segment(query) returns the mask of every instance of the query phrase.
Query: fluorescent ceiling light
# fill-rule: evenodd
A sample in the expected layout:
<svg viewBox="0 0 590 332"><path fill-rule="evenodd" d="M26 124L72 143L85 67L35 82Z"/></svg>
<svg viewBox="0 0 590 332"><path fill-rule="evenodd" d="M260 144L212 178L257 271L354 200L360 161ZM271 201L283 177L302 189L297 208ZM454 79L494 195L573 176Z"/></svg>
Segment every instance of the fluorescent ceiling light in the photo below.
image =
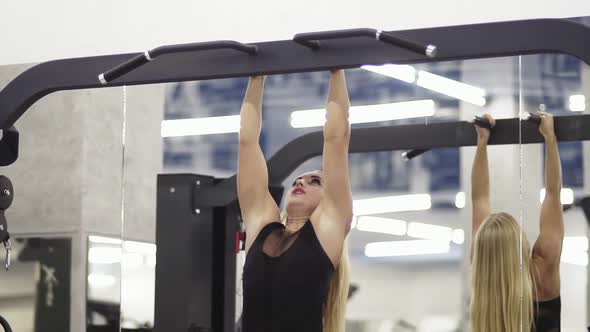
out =
<svg viewBox="0 0 590 332"><path fill-rule="evenodd" d="M486 105L486 93L483 89L454 80L425 71L418 71L418 78L416 84L422 87L480 106ZM361 66L361 68L369 71L387 76L407 82L412 84L416 79L416 70L413 66L407 65L397 65L388 64L380 66L375 66L369 65Z"/></svg>
<svg viewBox="0 0 590 332"><path fill-rule="evenodd" d="M450 252L450 246L449 242L428 240L412 240L408 241L401 241L379 242L368 243L365 247L365 256L370 257L380 257L403 256L417 255L440 254L444 254Z"/></svg>
<svg viewBox="0 0 590 332"><path fill-rule="evenodd" d="M419 100L413 101L383 104L356 106L349 107L349 122L352 124L388 121L401 119L432 116L435 112L435 104L433 100ZM326 109L314 109L310 110L293 111L290 116L290 123L293 128L301 128L323 126L326 121Z"/></svg>
<svg viewBox="0 0 590 332"><path fill-rule="evenodd" d="M358 218L357 216L353 215L351 223L351 228L350 228L351 230L356 228L356 226Z"/></svg>
<svg viewBox="0 0 590 332"><path fill-rule="evenodd" d="M93 243L110 244L120 244L123 242L119 239L106 237L96 236L89 236L89 241Z"/></svg>
<svg viewBox="0 0 590 332"><path fill-rule="evenodd" d="M89 249L88 254L88 259L89 263L94 264L113 264L121 262L121 257L122 253L121 248L103 247L95 247Z"/></svg>
<svg viewBox="0 0 590 332"><path fill-rule="evenodd" d="M454 229L452 233L452 242L456 244L463 244L464 242L465 235L463 229Z"/></svg>
<svg viewBox="0 0 590 332"><path fill-rule="evenodd" d="M589 248L588 239L586 236L567 236L569 237L564 237L561 258L561 262L575 265L584 266L588 266L588 246Z"/></svg>
<svg viewBox="0 0 590 332"><path fill-rule="evenodd" d="M197 135L204 135L228 133L235 133L239 132L240 126L240 115L232 115L230 116L209 117L201 118L170 120L161 121L161 136L164 137L192 136Z"/></svg>
<svg viewBox="0 0 590 332"><path fill-rule="evenodd" d="M560 196L561 204L567 205L568 204L573 204L574 202L574 193L572 189L570 188L562 188L561 191ZM544 187L540 192L540 202L543 202L544 199L546 194L546 190Z"/></svg>
<svg viewBox="0 0 590 332"><path fill-rule="evenodd" d="M356 228L361 231L373 232L386 234L397 235L406 235L407 224L405 221L392 219L383 218L368 216L360 216L357 221Z"/></svg>
<svg viewBox="0 0 590 332"><path fill-rule="evenodd" d="M443 226L428 224L416 222L411 222L408 226L407 234L412 237L424 239L451 242L453 233L452 235L453 230L451 228Z"/></svg>
<svg viewBox="0 0 590 332"><path fill-rule="evenodd" d="M466 204L466 200L465 193L463 192L459 192L456 194L455 201L455 206L458 208L464 208Z"/></svg>
<svg viewBox="0 0 590 332"><path fill-rule="evenodd" d="M131 241L125 241L123 245L124 250L127 252L132 252L142 254L155 254L156 252L156 246L155 244L139 242Z"/></svg>
<svg viewBox="0 0 590 332"><path fill-rule="evenodd" d="M483 89L437 75L424 71L419 71L418 76L417 85L458 99L480 106L484 106L486 103L486 93Z"/></svg>
<svg viewBox="0 0 590 332"><path fill-rule="evenodd" d="M563 242L563 251L588 251L589 248L588 239L586 236L565 236Z"/></svg>
<svg viewBox="0 0 590 332"><path fill-rule="evenodd" d="M574 112L581 112L585 111L586 107L586 99L584 95L571 95L569 98L569 109Z"/></svg>
<svg viewBox="0 0 590 332"><path fill-rule="evenodd" d="M567 252L563 251L561 257L561 262L580 266L587 266L588 264L588 253L586 252Z"/></svg>
<svg viewBox="0 0 590 332"><path fill-rule="evenodd" d="M426 210L431 208L431 197L427 194L415 194L411 195L389 196L354 200L353 203L353 212L356 216L383 213L409 211Z"/></svg>
<svg viewBox="0 0 590 332"><path fill-rule="evenodd" d="M387 76L410 83L414 83L416 78L416 71L413 66L407 65L402 65L386 64L381 66L367 65L361 66L362 69Z"/></svg>
<svg viewBox="0 0 590 332"><path fill-rule="evenodd" d="M114 285L116 281L116 279L113 275L103 274L97 274L93 273L88 276L88 282L91 287L98 288L103 288L110 287Z"/></svg>

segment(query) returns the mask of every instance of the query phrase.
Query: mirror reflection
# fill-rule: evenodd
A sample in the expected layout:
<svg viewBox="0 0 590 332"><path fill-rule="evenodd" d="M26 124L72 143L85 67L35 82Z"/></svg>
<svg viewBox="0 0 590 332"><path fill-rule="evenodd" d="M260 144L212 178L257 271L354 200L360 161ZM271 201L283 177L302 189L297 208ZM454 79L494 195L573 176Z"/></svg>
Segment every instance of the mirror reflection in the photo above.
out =
<svg viewBox="0 0 590 332"><path fill-rule="evenodd" d="M19 156L16 162L3 168L1 186L0 213L5 219L0 217L0 233L8 230L12 244L10 269L0 272L0 282L5 293L0 315L5 317L15 331L87 331L87 235L93 233L117 237L121 236L121 177L123 120L122 106L123 96L121 88L62 91L50 94L30 107L14 126L19 132ZM0 66L0 89L5 85L32 65ZM5 188L5 179L10 179L13 188ZM0 258L4 266L4 244ZM117 305L113 312L121 310Z"/></svg>
<svg viewBox="0 0 590 332"><path fill-rule="evenodd" d="M538 251L553 252L553 267L537 275L537 298L541 301L540 306L549 308L545 313L558 312L558 305L561 304L561 329L569 331L585 330L587 326L587 264L588 260L587 227L588 222L583 211L585 192L587 192L585 174L587 149L586 142L553 142L543 125L532 124L524 120L521 124L522 139L526 139L536 133L541 131L543 144L523 145L522 167L523 171L523 216L524 230L531 244L535 244L537 250L532 249L533 265ZM538 113L546 118L558 119L574 115L586 114L587 110L588 66L579 60L568 55L531 55L521 57L522 71L521 101L523 113ZM556 245L550 245L552 238ZM555 253L560 249L561 255ZM558 156L557 162L555 156L556 152Z"/></svg>

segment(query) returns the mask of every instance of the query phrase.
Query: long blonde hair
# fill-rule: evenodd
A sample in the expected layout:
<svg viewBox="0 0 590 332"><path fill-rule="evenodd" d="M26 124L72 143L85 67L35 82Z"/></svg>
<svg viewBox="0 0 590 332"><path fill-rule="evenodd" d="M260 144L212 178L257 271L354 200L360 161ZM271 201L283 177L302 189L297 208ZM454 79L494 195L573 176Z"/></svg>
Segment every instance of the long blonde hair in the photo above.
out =
<svg viewBox="0 0 590 332"><path fill-rule="evenodd" d="M472 299L471 304L471 322L473 331L482 332L493 332L500 331L509 332L530 331L533 323L533 309L534 281L531 275L531 268L530 247L527 239L523 234L522 248L523 268L521 274L520 261L520 233L521 229L515 219L507 213L497 213L489 216L482 224L477 232L473 246L473 256L471 278Z"/></svg>
<svg viewBox="0 0 590 332"><path fill-rule="evenodd" d="M342 255L339 263L331 279L327 299L326 306L324 310L323 323L323 332L345 332L345 319L346 307L349 291L349 268L348 245L348 237L346 237L343 243ZM281 222L286 225L287 217L286 210L281 213Z"/></svg>

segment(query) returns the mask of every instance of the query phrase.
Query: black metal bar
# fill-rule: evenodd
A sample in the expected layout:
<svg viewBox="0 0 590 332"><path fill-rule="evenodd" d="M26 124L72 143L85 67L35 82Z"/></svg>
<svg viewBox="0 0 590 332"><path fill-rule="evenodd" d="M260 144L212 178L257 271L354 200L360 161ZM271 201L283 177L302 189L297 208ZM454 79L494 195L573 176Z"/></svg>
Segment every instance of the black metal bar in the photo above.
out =
<svg viewBox="0 0 590 332"><path fill-rule="evenodd" d="M477 135L473 123L465 121L427 124L384 126L369 128L355 128L351 129L350 153L439 148L452 147L475 146L477 142ZM270 158L267 162L267 166L269 173L269 184L274 185L279 185L298 167L306 161L323 153L323 134L320 130L299 137L288 143ZM489 145L526 144L532 144L545 142L536 123L529 121L521 121L517 118L496 120L496 125L490 135ZM590 140L590 115L575 115L554 117L554 127L558 141L571 141ZM224 206L237 199L236 188L236 180L235 175L221 182L209 191L195 192L194 201L195 206ZM523 137L519 138L519 129Z"/></svg>
<svg viewBox="0 0 590 332"><path fill-rule="evenodd" d="M212 307L214 292L212 287L214 276L214 224L214 208L201 208L197 215L191 207L192 187L197 180L204 187L212 187L214 177L184 174L176 175L158 175L157 198L156 241L158 248L156 255L155 294L154 332L190 331L190 328L213 328L214 323L213 312L224 308Z"/></svg>
<svg viewBox="0 0 590 332"><path fill-rule="evenodd" d="M213 187L219 180L210 176L190 174L159 174L157 186L157 206L156 237L157 251L154 328L154 332L185 331L211 331L234 332L235 312L236 258L234 237L239 225L239 209L235 206L193 208L193 189L196 185L205 191Z"/></svg>
<svg viewBox="0 0 590 332"><path fill-rule="evenodd" d="M256 43L259 52L257 57L247 57L225 50L213 50L206 52L186 52L170 54L147 65L142 66L112 82L108 86L136 85L249 76L257 74L275 74L329 70L339 68L353 68L368 64L376 65L388 63L417 63L518 55L549 52L570 54L590 64L590 45L587 41L590 34L590 27L566 20L543 19L535 20L503 22L409 30L394 32L398 36L419 42L427 42L440 46L436 59L432 59L398 47L375 42L366 38L351 38L325 41L325 48L320 52L310 52L292 40ZM68 59L46 62L33 67L19 75L0 92L0 128L9 128L33 104L44 96L55 91L104 87L95 77L106 68L111 68L140 54L135 53Z"/></svg>
<svg viewBox="0 0 590 332"><path fill-rule="evenodd" d="M352 29L328 31L319 32L303 33L296 34L293 38L294 41L300 44L313 49L318 49L320 46L320 40L360 37L369 37L396 46L404 48L419 54L425 55L431 58L435 57L437 52L437 47L431 44L425 45L394 34L390 32L384 32L380 30L369 28L362 28L358 29Z"/></svg>
<svg viewBox="0 0 590 332"><path fill-rule="evenodd" d="M245 44L229 40L225 40L223 41L217 41L197 43L184 44L160 46L154 49L135 56L127 61L126 61L107 71L98 75L99 82L104 85L128 73L153 60L160 55L171 54L183 52L223 49L232 49L252 55L256 55L258 51L257 46Z"/></svg>

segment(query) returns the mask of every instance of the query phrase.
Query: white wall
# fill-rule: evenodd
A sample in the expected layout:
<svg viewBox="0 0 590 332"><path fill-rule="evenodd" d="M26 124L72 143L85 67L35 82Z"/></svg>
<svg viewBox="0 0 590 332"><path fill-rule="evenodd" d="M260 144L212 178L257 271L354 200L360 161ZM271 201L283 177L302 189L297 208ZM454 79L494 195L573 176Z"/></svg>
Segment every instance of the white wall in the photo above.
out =
<svg viewBox="0 0 590 332"><path fill-rule="evenodd" d="M451 0L439 1L425 0L403 1L377 0L360 2L349 0L324 2L312 0L284 1L263 0L255 1L209 1L175 0L152 2L133 0L120 1L116 0L92 1L60 0L51 1L21 0L0 2L0 46L0 64L13 64L46 61L52 59L129 52L136 52L166 44L231 39L248 42L284 39L289 39L296 33L301 32L360 27L372 27L388 30L550 17L560 18L590 15L590 2L586 0L571 0L564 2L549 0L507 0L485 1Z"/></svg>

